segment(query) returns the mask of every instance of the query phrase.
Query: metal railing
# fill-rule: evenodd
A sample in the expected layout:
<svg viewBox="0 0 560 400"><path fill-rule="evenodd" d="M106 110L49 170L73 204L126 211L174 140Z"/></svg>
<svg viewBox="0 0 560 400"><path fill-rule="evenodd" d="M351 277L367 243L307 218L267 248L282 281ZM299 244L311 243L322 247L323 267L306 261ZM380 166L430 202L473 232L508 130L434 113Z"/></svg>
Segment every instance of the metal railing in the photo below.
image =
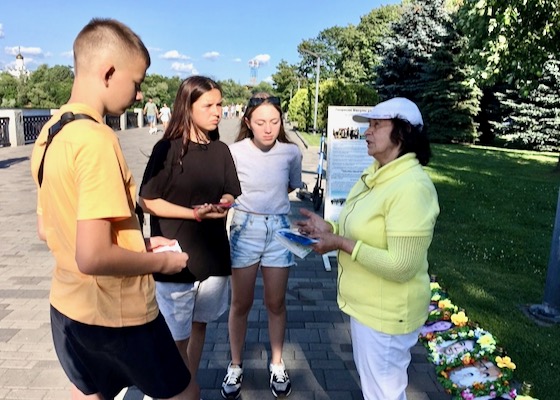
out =
<svg viewBox="0 0 560 400"><path fill-rule="evenodd" d="M0 147L7 147L11 146L11 144L9 140L9 129L8 131L9 123L9 118L0 118Z"/></svg>
<svg viewBox="0 0 560 400"><path fill-rule="evenodd" d="M127 111L126 114L127 125L127 129L134 128L138 128L138 117L136 113L134 112Z"/></svg>
<svg viewBox="0 0 560 400"><path fill-rule="evenodd" d="M106 124L114 130L116 131L121 130L120 123L120 116L115 116L107 115L105 119L106 119Z"/></svg>
<svg viewBox="0 0 560 400"><path fill-rule="evenodd" d="M30 116L23 115L23 120L24 140L25 144L31 144L35 142L39 135L43 127L50 119L52 115ZM9 124L10 118L6 117L0 117L0 147L6 147L11 146L9 138ZM136 112L126 112L126 128L138 128L138 118ZM120 116L111 116L107 115L105 119L106 120L106 124L116 131L121 130L120 121Z"/></svg>
<svg viewBox="0 0 560 400"><path fill-rule="evenodd" d="M50 115L45 115L41 116L23 116L24 134L24 140L26 144L34 143L39 135L40 132L45 123L49 121L51 117Z"/></svg>

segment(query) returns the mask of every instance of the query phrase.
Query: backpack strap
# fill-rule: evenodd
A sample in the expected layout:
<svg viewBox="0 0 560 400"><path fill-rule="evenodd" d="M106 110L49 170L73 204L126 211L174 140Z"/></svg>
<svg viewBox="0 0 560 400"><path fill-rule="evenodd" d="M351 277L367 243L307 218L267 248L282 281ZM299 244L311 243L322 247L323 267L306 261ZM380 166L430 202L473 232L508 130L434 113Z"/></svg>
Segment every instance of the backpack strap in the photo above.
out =
<svg viewBox="0 0 560 400"><path fill-rule="evenodd" d="M38 173L38 178L39 186L41 187L43 179L43 172L45 157L47 150L55 135L59 133L65 125L73 121L81 119L88 119L97 122L97 120L89 115L85 114L75 114L72 112L65 112L61 117L59 121L49 128L45 149L40 165Z"/></svg>

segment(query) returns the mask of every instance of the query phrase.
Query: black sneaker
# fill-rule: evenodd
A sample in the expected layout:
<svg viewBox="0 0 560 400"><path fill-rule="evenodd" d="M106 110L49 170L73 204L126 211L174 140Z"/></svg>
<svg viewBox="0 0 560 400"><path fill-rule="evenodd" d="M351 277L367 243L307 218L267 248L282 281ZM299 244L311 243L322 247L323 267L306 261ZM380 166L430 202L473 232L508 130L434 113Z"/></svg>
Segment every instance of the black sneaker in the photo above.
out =
<svg viewBox="0 0 560 400"><path fill-rule="evenodd" d="M243 378L243 371L242 366L233 366L230 361L228 366L226 376L225 376L222 384L221 393L222 397L227 400L237 400L240 396L241 385Z"/></svg>
<svg viewBox="0 0 560 400"><path fill-rule="evenodd" d="M282 396L287 397L291 392L291 383L283 361L281 361L281 364L269 364L270 378L270 387L272 394L276 397Z"/></svg>

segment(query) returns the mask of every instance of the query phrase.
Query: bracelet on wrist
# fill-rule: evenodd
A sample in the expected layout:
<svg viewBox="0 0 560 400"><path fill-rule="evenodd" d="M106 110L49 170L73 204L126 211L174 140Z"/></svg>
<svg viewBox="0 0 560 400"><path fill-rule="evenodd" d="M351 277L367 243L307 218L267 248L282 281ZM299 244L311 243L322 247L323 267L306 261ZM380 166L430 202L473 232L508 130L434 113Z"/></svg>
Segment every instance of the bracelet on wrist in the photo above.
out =
<svg viewBox="0 0 560 400"><path fill-rule="evenodd" d="M201 222L202 220L199 215L197 209L197 207L193 208L193 214L194 218L197 222Z"/></svg>

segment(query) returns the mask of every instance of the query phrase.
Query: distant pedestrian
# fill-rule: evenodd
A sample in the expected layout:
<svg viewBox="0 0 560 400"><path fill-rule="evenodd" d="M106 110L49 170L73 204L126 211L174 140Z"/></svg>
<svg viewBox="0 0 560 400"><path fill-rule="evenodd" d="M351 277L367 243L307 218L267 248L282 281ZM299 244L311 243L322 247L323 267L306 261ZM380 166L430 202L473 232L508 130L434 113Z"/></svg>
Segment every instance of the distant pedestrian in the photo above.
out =
<svg viewBox="0 0 560 400"><path fill-rule="evenodd" d="M153 134L157 133L156 121L158 113L158 110L156 104L154 103L152 98L149 98L148 102L146 103L144 108L143 111L147 118L148 124L150 129L149 130L149 134Z"/></svg>
<svg viewBox="0 0 560 400"><path fill-rule="evenodd" d="M185 269L188 257L184 252L151 252L155 248L175 243L162 237L153 237L145 242L134 210L136 193L135 182L124 158L117 134L102 121L105 114L120 115L134 102L143 100L140 87L150 62L149 53L139 37L122 23L111 19L92 19L78 34L73 46L75 76L70 98L43 128L34 146L31 162L33 178L37 184L37 229L39 237L46 242L55 259L50 295L51 327L55 350L63 369L71 382L71 399L112 399L125 387L135 385L145 394L154 398L198 400L192 391L191 377L177 350L163 316L159 313L152 273L157 272L171 276ZM49 137L51 128L59 132Z"/></svg>
<svg viewBox="0 0 560 400"><path fill-rule="evenodd" d="M169 124L169 123L171 116L171 110L167 105L166 103L163 103L163 107L160 110L160 112L158 116L162 123L164 132L165 132Z"/></svg>

